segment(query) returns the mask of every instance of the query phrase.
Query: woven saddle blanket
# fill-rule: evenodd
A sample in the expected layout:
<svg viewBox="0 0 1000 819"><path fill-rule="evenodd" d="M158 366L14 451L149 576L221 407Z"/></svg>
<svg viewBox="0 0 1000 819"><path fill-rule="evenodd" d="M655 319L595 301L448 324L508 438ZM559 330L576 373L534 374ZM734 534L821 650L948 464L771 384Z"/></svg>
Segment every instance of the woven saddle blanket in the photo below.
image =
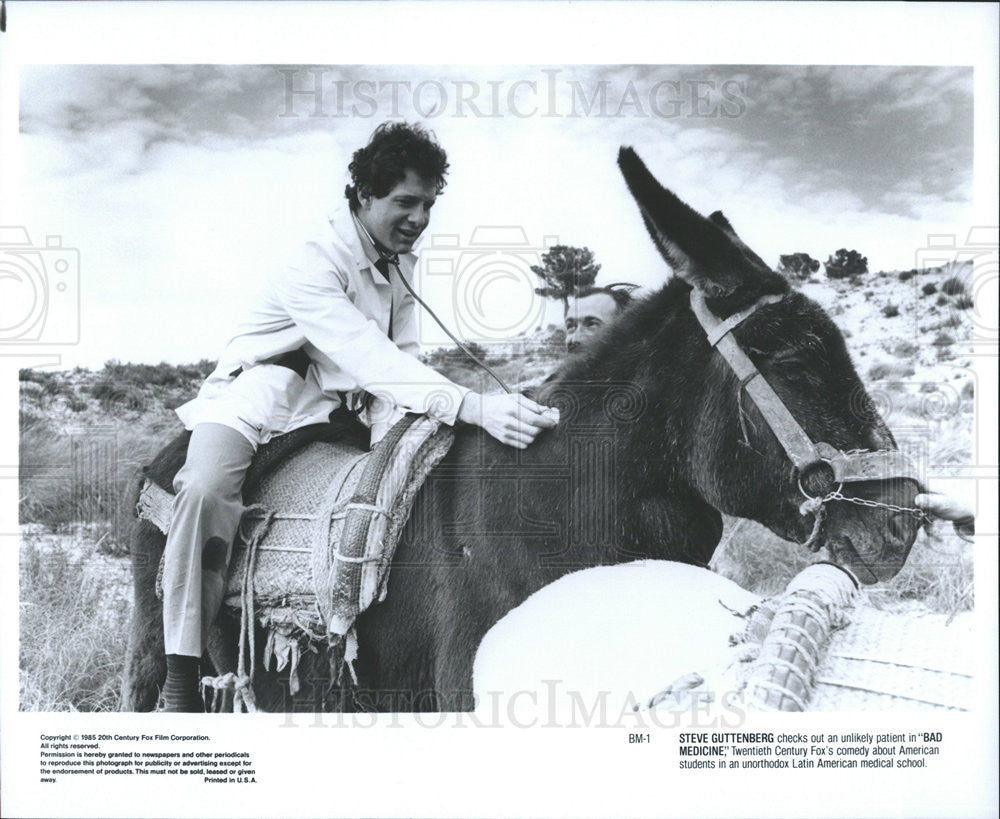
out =
<svg viewBox="0 0 1000 819"><path fill-rule="evenodd" d="M359 612L384 599L392 557L417 493L427 476L446 454L455 436L452 429L424 416L407 415L368 453L345 441L312 441L266 474L244 499L247 505L230 564L225 605L244 610L249 596L251 612L261 624L288 633L291 627L313 638L324 637L334 644L350 631ZM136 514L168 533L174 496L148 479L139 494Z"/></svg>

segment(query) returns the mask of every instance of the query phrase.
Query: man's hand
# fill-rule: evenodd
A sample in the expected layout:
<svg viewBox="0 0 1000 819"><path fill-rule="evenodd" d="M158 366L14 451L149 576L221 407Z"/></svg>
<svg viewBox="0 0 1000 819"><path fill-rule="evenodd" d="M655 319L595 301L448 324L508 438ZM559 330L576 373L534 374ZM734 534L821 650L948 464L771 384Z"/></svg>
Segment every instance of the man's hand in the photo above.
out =
<svg viewBox="0 0 1000 819"><path fill-rule="evenodd" d="M559 411L555 408L545 407L520 394L497 394L483 395L473 392L468 392L458 412L458 420L481 427L500 442L524 450L542 430L555 427L559 420Z"/></svg>
<svg viewBox="0 0 1000 819"><path fill-rule="evenodd" d="M917 494L914 500L915 506L941 519L958 522L963 522L974 517L972 510L959 500L941 493Z"/></svg>
<svg viewBox="0 0 1000 819"><path fill-rule="evenodd" d="M972 543L975 532L975 520L973 510L961 501L941 493L917 494L914 500L914 505L935 517L953 522L954 529L960 538Z"/></svg>

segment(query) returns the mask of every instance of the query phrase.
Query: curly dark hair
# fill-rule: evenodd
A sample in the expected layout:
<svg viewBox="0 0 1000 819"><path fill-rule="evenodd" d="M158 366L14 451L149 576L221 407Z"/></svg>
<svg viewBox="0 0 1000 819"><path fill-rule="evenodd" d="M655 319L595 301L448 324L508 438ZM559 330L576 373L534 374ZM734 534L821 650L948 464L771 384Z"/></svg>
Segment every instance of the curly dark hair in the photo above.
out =
<svg viewBox="0 0 1000 819"><path fill-rule="evenodd" d="M577 298L582 298L597 294L605 294L611 296L615 303L618 311L622 311L632 300L631 290L637 286L629 283L616 283L612 285L603 286L589 285L578 288L571 293L572 297Z"/></svg>
<svg viewBox="0 0 1000 819"><path fill-rule="evenodd" d="M345 187L345 195L354 211L360 207L359 192L379 198L386 196L395 186L405 178L406 170L411 169L420 176L435 182L438 195L446 185L445 177L449 166L445 152L436 141L435 135L418 124L410 124L406 122L385 122L376 127L366 147L356 150L349 166L352 182Z"/></svg>

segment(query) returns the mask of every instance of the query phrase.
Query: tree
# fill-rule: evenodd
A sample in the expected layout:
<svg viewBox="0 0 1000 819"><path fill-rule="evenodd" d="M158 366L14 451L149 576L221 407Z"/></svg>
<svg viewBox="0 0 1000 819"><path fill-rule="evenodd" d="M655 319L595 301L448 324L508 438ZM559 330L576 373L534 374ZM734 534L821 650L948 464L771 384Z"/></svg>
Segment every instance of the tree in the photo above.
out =
<svg viewBox="0 0 1000 819"><path fill-rule="evenodd" d="M778 271L790 279L804 279L819 269L821 263L804 252L798 252L780 256Z"/></svg>
<svg viewBox="0 0 1000 819"><path fill-rule="evenodd" d="M841 248L825 262L826 275L830 278L846 278L863 275L868 272L868 260L857 251Z"/></svg>
<svg viewBox="0 0 1000 819"><path fill-rule="evenodd" d="M542 265L532 265L531 270L542 280L543 286L535 289L535 293L544 297L561 300L568 308L568 298L576 289L593 284L601 266L595 263L594 254L586 247L580 248L564 245L555 245L542 255Z"/></svg>

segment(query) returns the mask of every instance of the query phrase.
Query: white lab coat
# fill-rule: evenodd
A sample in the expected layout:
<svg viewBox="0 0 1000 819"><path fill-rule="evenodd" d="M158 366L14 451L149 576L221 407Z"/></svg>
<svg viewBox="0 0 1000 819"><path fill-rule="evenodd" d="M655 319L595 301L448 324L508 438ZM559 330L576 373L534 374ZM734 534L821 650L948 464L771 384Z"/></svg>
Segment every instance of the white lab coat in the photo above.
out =
<svg viewBox="0 0 1000 819"><path fill-rule="evenodd" d="M346 395L350 409L361 409L363 390L381 399L359 415L369 426L383 428L406 411L423 413L452 425L467 391L416 359L419 349L414 302L392 269L390 285L374 267L377 254L368 239L360 236L347 205L320 227L320 235L306 242L298 262L271 276L245 322L241 323L197 397L175 410L188 429L199 423L214 422L236 428L257 446L275 436L309 424L324 422ZM284 353L304 347L311 362L304 380L290 369L267 363ZM400 255L399 271L411 283L416 258L412 253ZM393 317L393 341L388 338L391 304ZM231 375L241 367L239 378Z"/></svg>

